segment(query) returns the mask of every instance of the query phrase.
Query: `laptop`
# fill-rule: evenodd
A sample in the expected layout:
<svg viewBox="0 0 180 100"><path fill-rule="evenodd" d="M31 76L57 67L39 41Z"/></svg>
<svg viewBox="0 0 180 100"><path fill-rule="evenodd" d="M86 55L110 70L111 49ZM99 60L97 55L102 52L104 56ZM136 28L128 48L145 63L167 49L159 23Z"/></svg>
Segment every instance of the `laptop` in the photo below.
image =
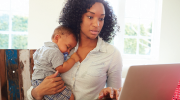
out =
<svg viewBox="0 0 180 100"><path fill-rule="evenodd" d="M131 66L128 71L123 87L120 96L120 100L172 100L173 95L180 79L180 63L176 63L178 64L165 64L147 65L139 65Z"/></svg>

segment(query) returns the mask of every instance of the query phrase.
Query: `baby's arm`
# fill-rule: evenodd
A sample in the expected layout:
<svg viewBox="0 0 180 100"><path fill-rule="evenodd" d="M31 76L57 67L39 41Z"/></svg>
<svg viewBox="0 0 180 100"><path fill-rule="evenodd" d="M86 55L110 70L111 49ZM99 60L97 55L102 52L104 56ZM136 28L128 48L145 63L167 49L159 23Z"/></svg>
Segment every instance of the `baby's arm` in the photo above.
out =
<svg viewBox="0 0 180 100"><path fill-rule="evenodd" d="M61 65L55 68L55 70L59 72L59 73L63 73L71 69L75 63L79 61L80 59L77 53L74 53L67 61L62 64L64 65Z"/></svg>

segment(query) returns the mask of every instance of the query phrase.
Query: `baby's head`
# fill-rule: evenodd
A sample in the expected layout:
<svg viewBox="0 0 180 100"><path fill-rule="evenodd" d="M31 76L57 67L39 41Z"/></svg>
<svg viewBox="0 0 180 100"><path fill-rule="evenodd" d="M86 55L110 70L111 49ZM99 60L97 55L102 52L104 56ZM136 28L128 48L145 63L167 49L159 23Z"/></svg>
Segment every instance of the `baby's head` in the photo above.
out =
<svg viewBox="0 0 180 100"><path fill-rule="evenodd" d="M71 29L67 28L69 27L62 26L58 26L54 31L54 32L51 38L53 40L51 41L57 44L59 48L62 53L68 52L69 55L70 50L76 46L77 42L77 40L75 36L72 32Z"/></svg>

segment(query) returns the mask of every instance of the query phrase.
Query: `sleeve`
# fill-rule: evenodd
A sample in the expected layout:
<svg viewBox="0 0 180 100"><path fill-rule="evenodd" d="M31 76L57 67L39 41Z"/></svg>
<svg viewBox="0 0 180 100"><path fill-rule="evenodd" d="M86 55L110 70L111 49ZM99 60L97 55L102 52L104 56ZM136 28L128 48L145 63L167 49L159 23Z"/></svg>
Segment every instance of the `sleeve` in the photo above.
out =
<svg viewBox="0 0 180 100"><path fill-rule="evenodd" d="M33 57L33 59L36 60L40 50L38 49L34 52Z"/></svg>
<svg viewBox="0 0 180 100"><path fill-rule="evenodd" d="M32 86L28 89L27 94L27 96L28 100L35 100L32 96L31 92L33 88L33 86Z"/></svg>
<svg viewBox="0 0 180 100"><path fill-rule="evenodd" d="M63 53L60 52L60 50L52 50L54 51L51 50L50 54L51 52L50 57L51 55L50 59L51 57L50 61L52 65L52 66L54 69L59 66L63 64L64 60L64 56Z"/></svg>
<svg viewBox="0 0 180 100"><path fill-rule="evenodd" d="M33 88L33 86L32 86L28 89L27 94L27 96L28 100L37 100L35 99L34 99L31 93ZM44 100L43 98L42 100Z"/></svg>
<svg viewBox="0 0 180 100"><path fill-rule="evenodd" d="M113 54L113 57L112 57L110 66L108 71L107 80L107 87L120 88L121 86L121 80L122 66L122 59L120 53L116 48Z"/></svg>

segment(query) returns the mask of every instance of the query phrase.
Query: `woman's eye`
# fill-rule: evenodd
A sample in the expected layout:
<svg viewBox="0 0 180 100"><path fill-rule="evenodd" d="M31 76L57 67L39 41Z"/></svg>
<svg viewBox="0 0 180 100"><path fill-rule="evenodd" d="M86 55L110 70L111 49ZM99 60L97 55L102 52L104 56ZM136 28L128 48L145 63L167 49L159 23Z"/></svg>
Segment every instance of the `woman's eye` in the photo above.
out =
<svg viewBox="0 0 180 100"><path fill-rule="evenodd" d="M90 19L92 19L94 17L88 16L86 16Z"/></svg>
<svg viewBox="0 0 180 100"><path fill-rule="evenodd" d="M102 21L105 19L103 18L98 19L101 21Z"/></svg>

